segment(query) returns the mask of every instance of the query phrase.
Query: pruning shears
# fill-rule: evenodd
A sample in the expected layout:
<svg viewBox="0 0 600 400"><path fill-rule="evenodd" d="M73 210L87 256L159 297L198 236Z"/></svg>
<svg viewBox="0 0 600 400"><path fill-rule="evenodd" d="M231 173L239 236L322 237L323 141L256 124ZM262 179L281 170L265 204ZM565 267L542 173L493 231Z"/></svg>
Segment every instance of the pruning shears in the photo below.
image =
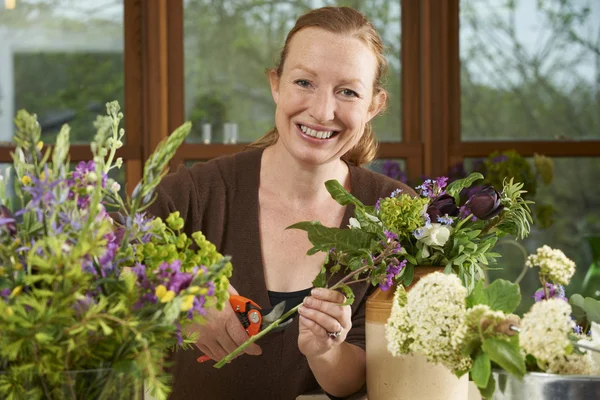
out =
<svg viewBox="0 0 600 400"><path fill-rule="evenodd" d="M250 337L254 336L267 326L282 316L285 309L285 301L281 302L269 309L263 309L255 302L245 297L238 295L230 295L229 301L238 319ZM287 328L293 320L289 319L271 330L270 333L283 330ZM197 359L198 362L204 362L210 360L210 356L204 355Z"/></svg>

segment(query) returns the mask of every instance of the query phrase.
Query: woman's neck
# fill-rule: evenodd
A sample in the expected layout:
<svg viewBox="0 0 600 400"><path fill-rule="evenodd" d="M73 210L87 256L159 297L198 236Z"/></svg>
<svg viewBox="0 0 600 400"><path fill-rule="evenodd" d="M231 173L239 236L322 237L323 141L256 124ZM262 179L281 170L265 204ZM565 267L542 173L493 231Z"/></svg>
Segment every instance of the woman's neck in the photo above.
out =
<svg viewBox="0 0 600 400"><path fill-rule="evenodd" d="M331 198L324 184L327 180L336 179L349 190L349 172L347 164L340 159L321 165L311 165L300 162L289 154L284 146L279 143L266 148L262 154L260 180L261 187L271 190L276 190L280 196L288 201L303 203L307 201L312 202L320 202Z"/></svg>

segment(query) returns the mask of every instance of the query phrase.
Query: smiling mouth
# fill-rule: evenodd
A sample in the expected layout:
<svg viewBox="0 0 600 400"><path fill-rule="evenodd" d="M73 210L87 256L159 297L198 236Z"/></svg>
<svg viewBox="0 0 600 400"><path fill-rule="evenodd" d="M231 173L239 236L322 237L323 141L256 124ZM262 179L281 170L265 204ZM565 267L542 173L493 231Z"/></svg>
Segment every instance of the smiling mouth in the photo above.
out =
<svg viewBox="0 0 600 400"><path fill-rule="evenodd" d="M306 135L317 139L324 139L322 140L330 139L338 135L340 131L318 131L310 128L306 126L300 124L296 124L299 129Z"/></svg>

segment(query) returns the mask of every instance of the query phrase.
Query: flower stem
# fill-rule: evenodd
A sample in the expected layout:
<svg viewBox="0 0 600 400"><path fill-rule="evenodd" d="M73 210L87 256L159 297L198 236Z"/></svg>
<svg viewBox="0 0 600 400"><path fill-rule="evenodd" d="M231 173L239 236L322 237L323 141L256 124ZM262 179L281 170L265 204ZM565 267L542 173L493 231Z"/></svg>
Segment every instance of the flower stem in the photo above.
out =
<svg viewBox="0 0 600 400"><path fill-rule="evenodd" d="M251 337L234 351L215 364L213 367L219 369L229 362L234 358L241 353L251 344L255 342L267 334L273 329L275 328L282 322L295 313L303 303L301 303L284 314L277 320L272 323L264 329L257 334Z"/></svg>

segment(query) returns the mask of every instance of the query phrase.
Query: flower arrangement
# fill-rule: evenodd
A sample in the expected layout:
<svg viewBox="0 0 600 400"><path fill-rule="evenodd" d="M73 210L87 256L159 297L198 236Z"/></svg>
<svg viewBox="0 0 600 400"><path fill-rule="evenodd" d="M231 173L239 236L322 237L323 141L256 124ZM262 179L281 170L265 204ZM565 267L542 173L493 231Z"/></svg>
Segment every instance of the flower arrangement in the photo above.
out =
<svg viewBox="0 0 600 400"><path fill-rule="evenodd" d="M479 280L470 295L456 275L437 272L424 277L407 293L402 285L397 288L391 315L386 326L386 336L389 351L396 356L413 353L424 355L431 363L440 363L459 376L469 373L484 398L491 398L496 388L492 372L492 367L501 368L520 379L529 371L566 375L600 375L600 316L600 302L589 298L581 299L574 295L569 302L565 297L562 287L550 281L550 277L557 277L565 283L565 271L572 271L573 263L561 251L544 246L527 260L531 267L540 267L539 276L543 287L540 298L522 318L512 314L522 299L518 285L504 280L497 280L486 287Z"/></svg>
<svg viewBox="0 0 600 400"><path fill-rule="evenodd" d="M144 211L153 200L153 192L164 174L167 164L190 130L190 123L184 124L159 145L145 165L143 179L135 188L131 197L121 198L118 183L108 177L110 171L122 165L122 160L115 157L125 133L118 125L123 117L117 102L107 104L107 115L98 117L95 123L97 134L91 145L93 159L69 169L69 127L63 126L52 149L44 148L36 116L20 110L16 118L15 151L13 155L14 186L9 185L11 175L8 171L0 182L0 397L9 399L34 398L134 398L144 379L157 399L167 398L169 375L164 370L168 353L177 347L190 345L197 338L184 333L186 325L200 321L207 307L222 307L226 299L231 265L199 231L188 237L182 231L183 221L176 212L164 220L147 216ZM126 377L132 387L115 385L115 377ZM109 209L118 217L111 219Z"/></svg>
<svg viewBox="0 0 600 400"><path fill-rule="evenodd" d="M523 200L521 183L505 182L500 193L491 187L485 187L475 193L464 203L460 204L459 193L484 177L478 173L474 173L468 177L447 185L447 178L443 177L433 180L428 180L418 187L420 195L415 197L397 190L387 197L379 199L375 206L367 206L347 191L338 181L332 180L325 183L327 190L340 205L354 205L354 215L350 220L349 229L326 227L317 221L303 221L287 228L305 230L313 247L308 251L309 255L324 251L327 255L320 272L313 282L314 287L326 287L343 291L349 305L355 299L350 285L357 282L368 281L386 291L396 283L410 284L419 265L444 266L446 273L455 273L470 291L475 287L475 283L484 277L484 267L493 263L498 255L492 251L498 238L510 234L522 239L529 233L531 218L527 201ZM268 326L214 366L219 369L232 359L251 343L259 339L272 328ZM345 272L345 277L336 283L330 284L331 276L341 270ZM297 311L299 306L290 310L271 326L274 327Z"/></svg>

